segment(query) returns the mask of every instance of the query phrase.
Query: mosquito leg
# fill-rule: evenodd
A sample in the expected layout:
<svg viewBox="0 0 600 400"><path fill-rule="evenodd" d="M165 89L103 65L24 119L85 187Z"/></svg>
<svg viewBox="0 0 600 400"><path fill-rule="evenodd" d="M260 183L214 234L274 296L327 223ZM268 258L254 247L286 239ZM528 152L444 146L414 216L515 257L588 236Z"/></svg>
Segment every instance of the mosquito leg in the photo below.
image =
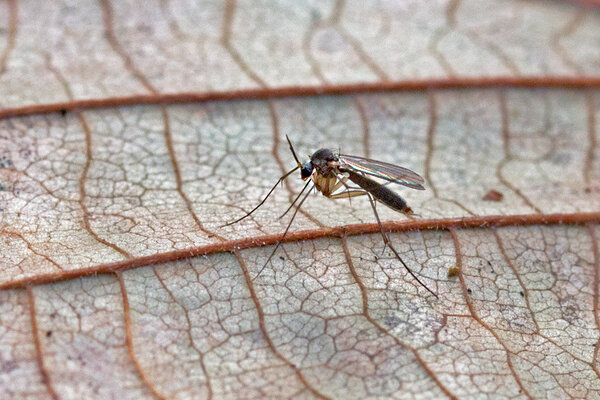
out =
<svg viewBox="0 0 600 400"><path fill-rule="evenodd" d="M225 224L221 226L221 228L227 226L232 225L244 219L249 216L261 206L267 199L275 189L279 183L282 183L287 177L301 167L298 166L293 169L289 171L281 177L279 179L275 184L270 190L262 201L254 208L249 212L240 218L237 219L231 222Z"/></svg>
<svg viewBox="0 0 600 400"><path fill-rule="evenodd" d="M348 179L347 177L341 177L340 179L340 175L337 175L338 180L337 181L329 190L329 193L333 193L340 189L342 186L348 187L346 183Z"/></svg>
<svg viewBox="0 0 600 400"><path fill-rule="evenodd" d="M377 218L378 223L381 229L380 217L379 219L378 213L376 210L377 202L375 201L373 201L371 205ZM387 248L388 244L389 243L384 240L384 247L383 247L381 255L384 256L386 248Z"/></svg>
<svg viewBox="0 0 600 400"><path fill-rule="evenodd" d="M357 189L359 190L347 190L337 194L326 196L331 199L349 198L356 197L364 195L365 195L369 192L367 192L361 189Z"/></svg>
<svg viewBox="0 0 600 400"><path fill-rule="evenodd" d="M352 191L350 190L354 189L350 187L346 182L348 178L342 182L341 183L347 188L346 192ZM378 214L376 210L376 202L374 201L373 200L372 205L373 209L379 223L379 219ZM383 255L385 254L385 250L387 247L387 241L384 240L384 246L381 254ZM361 190L364 194L368 193L367 191L363 189L358 189ZM369 199L371 202L371 195L369 195Z"/></svg>
<svg viewBox="0 0 600 400"><path fill-rule="evenodd" d="M256 279L259 277L266 266L270 261L279 247L280 247L289 230L294 219L301 207L304 202L308 197L310 193L310 189L304 196L298 205L290 220L281 238L277 243L277 244L265 263L258 273L254 279Z"/></svg>
<svg viewBox="0 0 600 400"><path fill-rule="evenodd" d="M368 197L373 210L385 245L389 246L389 247L411 276L422 286L429 292L437 298L439 297L419 279L406 264L403 260L399 254L392 245L387 236L384 230L375 206L375 201L370 193Z"/></svg>
<svg viewBox="0 0 600 400"><path fill-rule="evenodd" d="M286 211L277 219L279 219L283 218L291 209L301 196L304 191L312 181L309 180L298 195L295 199L290 205Z"/></svg>
<svg viewBox="0 0 600 400"><path fill-rule="evenodd" d="M363 189L359 188L351 187L347 184L349 178L345 177L339 178L338 174L338 181L331 192L332 193L338 190L342 185L347 189L343 192L335 195L326 196L332 199L341 198L348 198L350 204L352 204L350 198L360 196L360 194L352 195L340 196L343 194L350 192L359 191L363 193L367 193Z"/></svg>

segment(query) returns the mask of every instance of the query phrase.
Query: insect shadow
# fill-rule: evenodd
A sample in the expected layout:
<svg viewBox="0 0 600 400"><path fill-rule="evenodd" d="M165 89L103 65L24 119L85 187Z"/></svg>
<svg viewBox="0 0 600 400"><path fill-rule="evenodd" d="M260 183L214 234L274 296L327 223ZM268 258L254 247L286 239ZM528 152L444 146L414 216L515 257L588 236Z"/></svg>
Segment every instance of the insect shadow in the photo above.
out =
<svg viewBox="0 0 600 400"><path fill-rule="evenodd" d="M329 149L323 148L314 152L308 161L301 163L288 136L285 135L297 166L280 177L261 202L249 212L239 218L224 225L228 226L237 223L249 216L264 204L276 187L293 173L299 169L302 180L307 182L294 200L280 218L286 215L296 203L300 200L281 238L260 270L256 277L260 275L272 258L282 243L289 230L294 219L313 187L327 197L331 199L337 199L367 196L376 218L385 246L389 247L396 257L417 282L437 298L438 296L430 289L413 273L393 246L384 230L376 208L376 200L394 210L409 215L414 213L403 198L386 186L391 183L395 183L417 190L425 190L423 185L424 179L416 173L404 167L372 159L357 156L335 153ZM370 178L370 176L387 181L383 184ZM350 186L350 182L358 186ZM310 189L304 194L307 188Z"/></svg>

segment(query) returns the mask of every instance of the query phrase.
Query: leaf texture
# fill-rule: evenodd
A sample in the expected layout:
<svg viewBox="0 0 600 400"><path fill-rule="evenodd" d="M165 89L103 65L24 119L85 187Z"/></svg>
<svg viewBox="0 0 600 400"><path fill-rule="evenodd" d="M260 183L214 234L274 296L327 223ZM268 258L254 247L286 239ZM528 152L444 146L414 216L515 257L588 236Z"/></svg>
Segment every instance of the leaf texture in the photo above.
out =
<svg viewBox="0 0 600 400"><path fill-rule="evenodd" d="M0 342L0 398L73 399L401 398L599 398L600 138L600 15L595 7L561 2L472 1L412 2L310 2L188 1L42 3L0 0ZM419 216L411 220L381 206L378 210L394 245L408 265L439 298L429 295L384 247L368 202L365 198L332 201L314 193L298 213L287 241L258 275L290 218L278 219L303 186L294 173L255 214L235 225L222 226L253 208L277 179L295 165L284 136L290 136L301 159L322 147L399 164L422 174L428 190L397 189ZM489 191L500 192L498 201L485 201Z"/></svg>

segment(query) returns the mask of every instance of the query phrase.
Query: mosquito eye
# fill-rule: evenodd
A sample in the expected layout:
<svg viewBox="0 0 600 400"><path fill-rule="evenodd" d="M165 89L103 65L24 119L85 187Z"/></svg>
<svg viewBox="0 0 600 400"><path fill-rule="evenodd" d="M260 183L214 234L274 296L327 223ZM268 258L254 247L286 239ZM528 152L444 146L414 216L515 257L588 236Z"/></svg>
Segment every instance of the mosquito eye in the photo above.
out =
<svg viewBox="0 0 600 400"><path fill-rule="evenodd" d="M309 161L302 165L301 172L301 177L303 180L308 178L312 174L313 168L313 166L311 162Z"/></svg>

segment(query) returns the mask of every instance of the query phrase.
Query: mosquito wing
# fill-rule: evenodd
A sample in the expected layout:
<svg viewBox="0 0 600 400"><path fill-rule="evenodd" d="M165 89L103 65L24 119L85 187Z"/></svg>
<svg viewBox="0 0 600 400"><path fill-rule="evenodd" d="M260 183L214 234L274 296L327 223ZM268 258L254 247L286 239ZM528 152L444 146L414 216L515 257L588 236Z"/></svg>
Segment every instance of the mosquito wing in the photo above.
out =
<svg viewBox="0 0 600 400"><path fill-rule="evenodd" d="M342 169L346 168L355 172L359 172L412 188L419 190L425 190L423 185L424 179L416 173L406 168L393 164L357 156L340 154L339 157Z"/></svg>

